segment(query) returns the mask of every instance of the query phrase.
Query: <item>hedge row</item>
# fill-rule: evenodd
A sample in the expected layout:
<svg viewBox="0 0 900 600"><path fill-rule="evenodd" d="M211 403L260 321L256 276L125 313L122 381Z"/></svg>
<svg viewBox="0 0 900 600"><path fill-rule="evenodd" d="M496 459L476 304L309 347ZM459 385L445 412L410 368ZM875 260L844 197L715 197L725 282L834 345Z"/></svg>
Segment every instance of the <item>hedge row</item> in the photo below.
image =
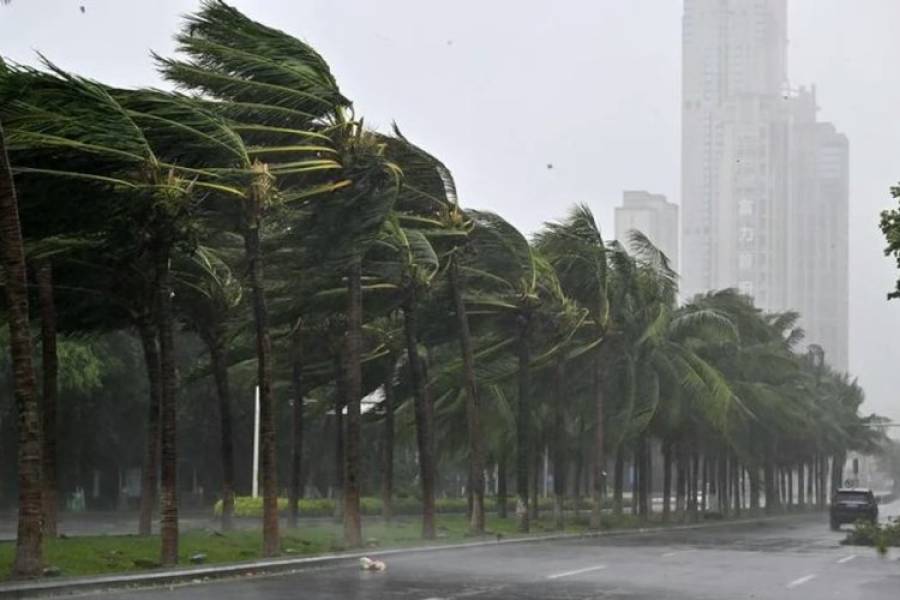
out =
<svg viewBox="0 0 900 600"><path fill-rule="evenodd" d="M329 517L335 514L335 504L333 499L321 498L323 499L301 499L299 505L300 515L308 517ZM238 497L235 500L235 517L262 517L262 498ZM436 512L448 514L467 512L467 502L466 498L437 498L436 503ZM415 498L396 498L393 503L393 513L399 515L411 515L420 514L422 510L421 501ZM377 516L382 514L382 502L380 498L372 497L363 497L360 502L362 514L366 516ZM552 509L553 501L549 498L542 498L539 502L539 508L544 511ZM288 502L286 498L278 498L278 508L280 513L287 513ZM214 507L215 516L220 516L222 511L222 501L218 500ZM590 499L581 499L580 509L590 510ZM492 510L496 505L496 499L486 498L486 507ZM511 498L507 502L509 511L514 512L516 503L515 499ZM574 507L574 500L566 499L565 508L571 511Z"/></svg>

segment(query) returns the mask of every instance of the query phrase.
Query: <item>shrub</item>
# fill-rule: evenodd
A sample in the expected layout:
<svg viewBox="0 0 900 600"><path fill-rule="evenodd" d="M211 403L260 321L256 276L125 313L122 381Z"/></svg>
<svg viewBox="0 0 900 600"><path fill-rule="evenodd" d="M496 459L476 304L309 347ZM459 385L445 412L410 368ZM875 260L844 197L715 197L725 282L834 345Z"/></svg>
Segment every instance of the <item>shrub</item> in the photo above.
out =
<svg viewBox="0 0 900 600"><path fill-rule="evenodd" d="M882 554L886 553L888 547L900 547L900 517L891 519L883 524L873 523L866 521L859 521L854 525L854 529L848 533L842 543L846 545L858 545L873 546Z"/></svg>

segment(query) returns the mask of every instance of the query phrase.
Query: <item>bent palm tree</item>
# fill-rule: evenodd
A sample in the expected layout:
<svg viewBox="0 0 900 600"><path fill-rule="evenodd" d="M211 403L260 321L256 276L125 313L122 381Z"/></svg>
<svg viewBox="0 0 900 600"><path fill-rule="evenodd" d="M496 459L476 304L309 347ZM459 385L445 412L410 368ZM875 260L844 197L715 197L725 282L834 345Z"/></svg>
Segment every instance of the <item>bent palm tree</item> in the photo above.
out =
<svg viewBox="0 0 900 600"><path fill-rule="evenodd" d="M24 248L18 212L18 206L2 123L0 123L0 240L0 253L5 281L4 289L10 332L10 347L13 363L14 388L19 436L17 461L18 469L19 506L16 554L12 574L17 577L31 577L39 575L43 566L41 521L42 513L41 448L41 428L35 390L35 383L28 315L27 279Z"/></svg>
<svg viewBox="0 0 900 600"><path fill-rule="evenodd" d="M189 61L159 60L165 76L180 85L209 95L212 108L228 118L247 143L257 176L242 219L257 334L258 379L261 393L261 429L264 511L264 554L273 555L279 551L278 532L274 404L271 388L271 343L264 285L261 246L261 227L267 208L277 200L298 204L322 192L339 190L359 182L338 173L336 181L316 179L316 175L342 168L340 161L354 162L355 152L367 144L362 128L347 121L344 114L350 103L341 93L325 61L308 45L280 31L258 24L223 2L205 1L200 11L189 17L178 39L180 51L189 57ZM360 251L348 263L348 288L351 296L350 309L348 396L357 396L359 330L362 322L358 289ZM350 511L347 538L360 544L357 494L349 493L346 501L355 507ZM358 444L358 415L359 397L350 403L348 441L352 451ZM358 199L360 187L335 202ZM347 460L354 472L358 465L352 452ZM365 177L359 170L353 175Z"/></svg>
<svg viewBox="0 0 900 600"><path fill-rule="evenodd" d="M203 146L220 153L231 138L218 120L186 100L156 92L134 92L111 89L91 81L65 73L48 63L50 73L21 68L2 79L5 91L20 91L9 109L15 147L23 159L17 169L24 174L68 178L77 186L80 181L106 185L110 194L123 198L117 209L122 223L132 223L142 243L131 246L134 257L144 256L155 272L155 326L158 337L161 391L162 523L161 557L164 565L177 562L178 529L176 487L175 414L176 388L173 323L171 300L171 252L179 244L191 247L191 229L185 225L192 217L194 189L214 190L218 193L241 195L242 191L213 181L219 178L213 172L174 163L186 147ZM113 237L123 232L116 230L105 233Z"/></svg>
<svg viewBox="0 0 900 600"><path fill-rule="evenodd" d="M599 528L602 502L606 483L605 426L605 381L607 377L602 344L607 332L609 313L607 252L601 233L589 208L584 205L575 205L563 222L546 224L544 229L536 236L536 246L546 257L557 273L564 293L589 311L590 318L589 325L581 334L590 336L589 344L596 346L592 352L592 373L591 384L595 422L591 527Z"/></svg>

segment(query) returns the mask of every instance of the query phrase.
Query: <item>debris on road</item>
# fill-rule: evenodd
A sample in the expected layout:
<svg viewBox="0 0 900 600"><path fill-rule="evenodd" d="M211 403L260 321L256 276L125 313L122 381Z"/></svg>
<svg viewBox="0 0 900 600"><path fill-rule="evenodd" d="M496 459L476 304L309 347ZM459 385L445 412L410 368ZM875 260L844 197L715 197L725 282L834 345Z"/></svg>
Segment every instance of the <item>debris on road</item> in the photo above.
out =
<svg viewBox="0 0 900 600"><path fill-rule="evenodd" d="M362 570L371 571L385 571L386 567L385 563L381 561L371 559L367 557L362 557L360 560L360 566Z"/></svg>

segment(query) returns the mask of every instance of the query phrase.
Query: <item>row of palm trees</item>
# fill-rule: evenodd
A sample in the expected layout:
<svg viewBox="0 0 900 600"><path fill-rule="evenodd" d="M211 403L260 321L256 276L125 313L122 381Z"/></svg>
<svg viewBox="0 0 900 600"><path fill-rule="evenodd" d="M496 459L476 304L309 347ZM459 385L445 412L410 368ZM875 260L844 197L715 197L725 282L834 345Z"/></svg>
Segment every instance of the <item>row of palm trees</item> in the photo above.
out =
<svg viewBox="0 0 900 600"><path fill-rule="evenodd" d="M356 547L363 541L360 513L363 422L377 422L383 431L382 490L386 517L391 514L395 414L408 410L414 423L424 538L435 537L436 457L456 453L465 457L471 532L485 532L485 473L515 468L516 516L523 531L530 529L541 449L552 456L556 520L561 526L567 475L591 485L591 526L599 526L608 488L607 465L613 458L612 507L621 512L626 454L634 454L639 511L649 512L650 439L662 441L665 479L664 516L669 518L674 470L676 510L697 510L696 491L711 476L724 499L744 475L749 479L751 506L778 507L784 480L814 481L823 499L828 465L836 475L848 450L875 443L869 421L858 416L862 390L811 353L798 353L797 314L762 314L748 298L726 289L679 304L676 276L663 253L637 231L627 243L605 241L588 207L579 206L529 239L497 214L460 208L451 172L395 128L389 135L368 129L318 53L300 40L251 20L223 2L206 1L178 33L178 57L154 57L164 75L180 92L116 88L63 71L45 59L42 69L0 64L0 120L5 128L0 189L6 323L10 326L19 428L19 530L15 575L40 573L42 534L56 535L55 336L130 329L140 338L150 385L139 531L149 535L154 506L161 505L161 563L174 564L178 557L176 412L180 382L174 355L181 328L197 335L209 352L207 375L215 381L221 438L223 526L232 520L235 490L229 367L254 360L259 388L264 557L279 553L276 398L291 398L289 512L295 525L303 479L304 420L333 406L345 542ZM36 393L29 321L29 266L34 276L41 333L43 394ZM363 416L362 398L377 397L377 408Z"/></svg>

